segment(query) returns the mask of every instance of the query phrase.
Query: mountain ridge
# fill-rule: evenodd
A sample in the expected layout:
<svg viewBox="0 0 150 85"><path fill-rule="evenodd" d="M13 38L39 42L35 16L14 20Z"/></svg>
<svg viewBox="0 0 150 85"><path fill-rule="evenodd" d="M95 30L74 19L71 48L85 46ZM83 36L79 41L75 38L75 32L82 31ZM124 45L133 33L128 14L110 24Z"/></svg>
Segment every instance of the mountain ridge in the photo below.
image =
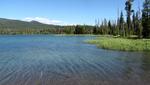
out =
<svg viewBox="0 0 150 85"><path fill-rule="evenodd" d="M1 28L5 29L9 29L7 28L12 29L19 29L23 28L21 29L25 28L23 29L30 28L53 28L57 27L57 28L62 26L50 24L44 24L37 21L29 21L31 22L25 21L12 19L0 18L0 28L3 29Z"/></svg>

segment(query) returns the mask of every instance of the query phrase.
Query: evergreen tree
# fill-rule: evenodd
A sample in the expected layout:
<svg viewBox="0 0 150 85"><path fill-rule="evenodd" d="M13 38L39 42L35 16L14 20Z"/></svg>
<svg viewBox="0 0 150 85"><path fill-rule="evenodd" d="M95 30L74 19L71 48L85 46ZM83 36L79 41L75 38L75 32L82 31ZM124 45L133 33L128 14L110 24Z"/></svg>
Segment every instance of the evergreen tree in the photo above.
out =
<svg viewBox="0 0 150 85"><path fill-rule="evenodd" d="M145 0L144 5L143 3L143 8L144 8L142 12L142 18L143 32L143 37L146 38L150 38L150 0Z"/></svg>
<svg viewBox="0 0 150 85"><path fill-rule="evenodd" d="M121 36L125 37L125 32L124 25L124 21L123 12L121 12L120 17L120 23L119 21L120 25L119 28Z"/></svg>
<svg viewBox="0 0 150 85"><path fill-rule="evenodd" d="M133 12L132 21L132 25L131 34L134 34L135 36L136 32L136 21L135 23L136 19L135 12ZM138 19L137 18L137 20L138 20Z"/></svg>
<svg viewBox="0 0 150 85"><path fill-rule="evenodd" d="M142 30L142 24L140 15L139 10L137 13L136 11L135 24L135 31L137 36L138 34L138 38L142 38L142 32L143 28Z"/></svg>
<svg viewBox="0 0 150 85"><path fill-rule="evenodd" d="M104 29L105 29L104 24L103 20L100 26L100 31L99 29L100 34L105 34Z"/></svg>
<svg viewBox="0 0 150 85"><path fill-rule="evenodd" d="M99 20L95 20L95 24L96 24L93 29L93 34L98 34L99 22Z"/></svg>
<svg viewBox="0 0 150 85"><path fill-rule="evenodd" d="M125 4L126 5L125 9L127 14L127 23L129 36L131 33L132 26L131 23L131 16L133 11L132 8L132 4L134 0L127 0Z"/></svg>
<svg viewBox="0 0 150 85"><path fill-rule="evenodd" d="M119 31L120 22L120 18L118 18L117 21L117 25L115 27L115 35L118 35L116 36L120 35L120 29Z"/></svg>
<svg viewBox="0 0 150 85"><path fill-rule="evenodd" d="M108 34L109 33L108 24L106 19L104 19L104 34Z"/></svg>
<svg viewBox="0 0 150 85"><path fill-rule="evenodd" d="M112 29L113 31L110 19L108 22L108 27L110 36L112 33L113 35L113 33Z"/></svg>
<svg viewBox="0 0 150 85"><path fill-rule="evenodd" d="M82 27L78 25L75 27L75 30L74 34L84 34L84 30L83 27Z"/></svg>
<svg viewBox="0 0 150 85"><path fill-rule="evenodd" d="M93 29L93 34L98 34L98 27L96 25Z"/></svg>

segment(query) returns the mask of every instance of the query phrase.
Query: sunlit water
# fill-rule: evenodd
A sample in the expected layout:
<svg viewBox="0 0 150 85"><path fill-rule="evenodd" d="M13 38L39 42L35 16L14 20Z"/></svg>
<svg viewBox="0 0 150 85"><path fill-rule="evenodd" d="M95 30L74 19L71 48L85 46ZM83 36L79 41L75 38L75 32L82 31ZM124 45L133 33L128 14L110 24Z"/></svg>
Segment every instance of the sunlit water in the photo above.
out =
<svg viewBox="0 0 150 85"><path fill-rule="evenodd" d="M95 37L75 36L70 36L40 35L36 35L24 36L18 35L16 36L0 36L0 85L118 85L150 85L150 53L146 52L128 52L112 51L100 49L99 50L96 46L84 43L84 40L96 38Z"/></svg>

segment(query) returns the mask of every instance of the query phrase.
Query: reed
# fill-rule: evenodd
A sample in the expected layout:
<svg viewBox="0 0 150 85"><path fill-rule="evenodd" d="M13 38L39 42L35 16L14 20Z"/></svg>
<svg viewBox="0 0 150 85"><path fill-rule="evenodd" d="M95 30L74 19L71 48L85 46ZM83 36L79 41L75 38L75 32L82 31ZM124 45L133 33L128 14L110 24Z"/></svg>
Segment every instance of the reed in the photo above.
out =
<svg viewBox="0 0 150 85"><path fill-rule="evenodd" d="M121 38L107 37L99 37L93 40L87 40L86 42L90 44L94 44L101 48L113 50L129 51L150 51L150 39L133 39Z"/></svg>

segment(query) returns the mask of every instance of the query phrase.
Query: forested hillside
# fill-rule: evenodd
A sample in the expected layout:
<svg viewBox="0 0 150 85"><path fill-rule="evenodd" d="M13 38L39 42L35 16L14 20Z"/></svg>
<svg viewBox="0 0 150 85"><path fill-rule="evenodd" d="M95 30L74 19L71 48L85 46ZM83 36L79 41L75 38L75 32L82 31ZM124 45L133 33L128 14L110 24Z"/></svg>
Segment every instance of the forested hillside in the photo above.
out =
<svg viewBox="0 0 150 85"><path fill-rule="evenodd" d="M55 30L63 27L55 25L50 25L44 24L34 21L28 22L16 20L13 20L0 18L0 34L36 34L43 33L43 34L48 32L50 33L54 31L55 28Z"/></svg>
<svg viewBox="0 0 150 85"><path fill-rule="evenodd" d="M18 20L14 20L8 19L0 18L0 34L15 34L13 35L18 34L91 34L93 31L94 26L83 25L79 25L75 26L76 25L69 26L65 26L53 25L43 24L39 22L35 21L27 22Z"/></svg>

